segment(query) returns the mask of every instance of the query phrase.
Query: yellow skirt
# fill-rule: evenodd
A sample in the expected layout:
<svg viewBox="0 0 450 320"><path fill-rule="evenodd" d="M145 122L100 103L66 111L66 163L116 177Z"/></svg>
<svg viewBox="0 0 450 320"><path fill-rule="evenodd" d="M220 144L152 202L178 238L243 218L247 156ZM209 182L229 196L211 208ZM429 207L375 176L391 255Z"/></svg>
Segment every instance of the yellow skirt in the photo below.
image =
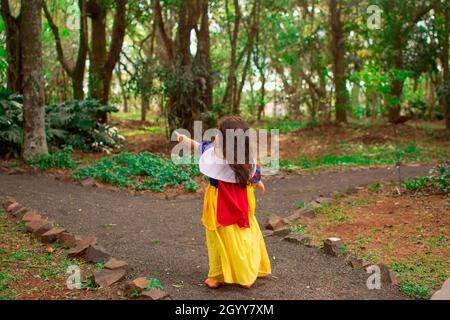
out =
<svg viewBox="0 0 450 320"><path fill-rule="evenodd" d="M233 225L225 227L218 225L217 218L217 203L218 189L208 184L205 193L202 221L206 229L206 239L208 251L210 268L208 276L209 281L243 285L252 285L258 277L267 276L271 274L271 269L270 262L262 234L254 213L256 206L253 187L248 187L249 216L250 228L241 228L237 225Z"/></svg>

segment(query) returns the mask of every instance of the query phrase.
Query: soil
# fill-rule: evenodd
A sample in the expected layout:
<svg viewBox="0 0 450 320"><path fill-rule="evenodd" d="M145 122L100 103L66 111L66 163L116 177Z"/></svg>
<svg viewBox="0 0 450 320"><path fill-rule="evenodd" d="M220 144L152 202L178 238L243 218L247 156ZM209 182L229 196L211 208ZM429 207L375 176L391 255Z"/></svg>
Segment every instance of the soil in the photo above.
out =
<svg viewBox="0 0 450 320"><path fill-rule="evenodd" d="M318 249L300 246L284 241L278 237L267 237L266 242L273 269L273 275L257 281L256 285L249 290L229 285L218 290L211 290L202 285L208 271L208 263L203 228L200 221L202 204L201 194L185 195L172 199L164 199L149 193L133 195L125 191L88 187L42 175L13 174L9 175L0 173L0 196L12 196L25 205L41 212L69 230L84 235L96 235L103 246L112 254L129 262L131 268L127 278L131 279L140 276L157 277L174 299L408 299L394 287L384 285L381 290L368 290L366 286L368 275L362 270L354 270L347 266L342 259L328 256ZM309 201L320 195L346 191L350 188L369 184L377 181L397 179L397 169L382 168L303 176L292 175L279 177L272 177L266 180L267 193L263 195L257 194L257 216L262 227L272 212L286 217L296 209L298 201ZM402 167L402 177L426 175L431 166Z"/></svg>

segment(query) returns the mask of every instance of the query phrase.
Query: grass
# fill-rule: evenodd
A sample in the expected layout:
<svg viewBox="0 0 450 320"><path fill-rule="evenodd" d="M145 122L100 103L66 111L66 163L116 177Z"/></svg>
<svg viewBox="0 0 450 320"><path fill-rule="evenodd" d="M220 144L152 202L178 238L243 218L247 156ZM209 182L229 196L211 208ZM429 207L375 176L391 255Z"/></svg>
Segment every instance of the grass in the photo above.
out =
<svg viewBox="0 0 450 320"><path fill-rule="evenodd" d="M72 173L73 178L77 180L82 180L91 177L95 178L103 182L121 187L125 187L136 191L149 190L156 192L163 192L167 186L184 185L185 189L190 192L195 192L197 189L197 183L192 178L200 174L198 168L195 164L177 165L170 160L158 155L147 152L136 154L125 152L109 157L105 157L91 164L77 168Z"/></svg>
<svg viewBox="0 0 450 320"><path fill-rule="evenodd" d="M71 291L67 289L66 284L67 275L66 272L69 265L78 265L83 272L90 272L90 266L80 260L68 258L65 251L60 249L55 250L51 253L46 251L46 248L37 240L29 235L17 230L16 225L8 219L4 211L0 208L0 300L29 299L64 299L72 297L86 297L86 292L78 290Z"/></svg>
<svg viewBox="0 0 450 320"><path fill-rule="evenodd" d="M377 183L368 186L367 190L362 190L355 194L338 200L335 204L316 209L317 215L315 219L302 221L302 232L306 229L314 244L320 246L325 238L332 236L343 238L349 251L362 258L374 264L385 263L396 273L400 284L400 291L412 297L420 299L429 299L435 290L439 289L444 281L450 276L450 221L446 212L447 196L442 193L439 184L431 184L427 179L427 186L424 192L417 192L421 187L409 187L403 183ZM400 197L396 191L397 187L403 190ZM433 180L440 181L438 176L433 176Z"/></svg>

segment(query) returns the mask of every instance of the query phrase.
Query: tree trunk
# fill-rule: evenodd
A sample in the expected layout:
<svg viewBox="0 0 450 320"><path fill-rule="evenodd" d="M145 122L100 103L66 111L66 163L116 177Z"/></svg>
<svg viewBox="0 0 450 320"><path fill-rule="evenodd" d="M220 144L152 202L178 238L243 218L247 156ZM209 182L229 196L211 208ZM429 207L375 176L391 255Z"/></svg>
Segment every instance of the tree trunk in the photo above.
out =
<svg viewBox="0 0 450 320"><path fill-rule="evenodd" d="M79 0L80 20L79 44L77 58L74 66L71 68L65 58L60 35L59 30L52 18L45 1L43 1L43 8L46 17L55 39L56 48L58 60L65 71L71 79L72 83L72 88L73 98L79 100L84 100L84 84L85 68L88 50L88 31L86 9L86 0Z"/></svg>
<svg viewBox="0 0 450 320"><path fill-rule="evenodd" d="M340 2L338 6L337 0L329 0L331 35L331 44L330 49L332 54L335 94L336 122L340 123L341 122L347 122L347 109L349 104L349 100L346 83L345 39L345 33L343 23L341 19L342 5Z"/></svg>
<svg viewBox="0 0 450 320"><path fill-rule="evenodd" d="M125 34L126 24L126 12L127 0L115 0L116 8L110 45L107 51L106 31L107 3L101 0L89 0L87 4L87 11L91 20L92 25L91 30L91 44L92 42L90 61L89 88L91 98L98 99L105 105L108 104L113 71L115 66L119 59ZM107 113L100 113L98 116L101 123L107 123Z"/></svg>
<svg viewBox="0 0 450 320"><path fill-rule="evenodd" d="M141 100L142 98L141 105L141 121L145 122L147 119L147 112L149 108L150 103L149 98L147 95L142 95Z"/></svg>
<svg viewBox="0 0 450 320"><path fill-rule="evenodd" d="M22 31L21 38L21 45L24 85L23 89L24 109L24 135L23 140L22 155L24 159L28 160L36 156L48 154L45 130L45 97L42 61L41 16L41 10L42 0L37 0L31 1L21 0L21 19L20 30Z"/></svg>
<svg viewBox="0 0 450 320"><path fill-rule="evenodd" d="M8 0L1 0L1 14L5 24L6 38L6 46L8 66L7 75L7 84L8 90L14 93L23 93L23 84L22 63L20 35L20 25L21 15L16 18L12 16Z"/></svg>
<svg viewBox="0 0 450 320"><path fill-rule="evenodd" d="M119 84L121 91L123 106L123 111L126 113L130 112L129 111L128 103L128 99L126 90L125 85L123 81L121 72L120 63L117 67L116 72L116 76L119 82Z"/></svg>
<svg viewBox="0 0 450 320"><path fill-rule="evenodd" d="M450 130L450 81L449 58L449 36L450 32L449 13L448 6L443 6L445 26L444 38L442 56L443 80L444 89L443 100L442 98L443 104L444 113L446 128Z"/></svg>

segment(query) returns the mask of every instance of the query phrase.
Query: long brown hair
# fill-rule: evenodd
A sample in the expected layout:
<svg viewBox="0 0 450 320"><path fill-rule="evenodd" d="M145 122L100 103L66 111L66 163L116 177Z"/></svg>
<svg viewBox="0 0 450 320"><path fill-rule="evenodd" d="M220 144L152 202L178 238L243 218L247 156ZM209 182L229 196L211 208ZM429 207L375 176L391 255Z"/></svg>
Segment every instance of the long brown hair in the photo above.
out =
<svg viewBox="0 0 450 320"><path fill-rule="evenodd" d="M223 141L221 141L224 159L225 158L235 174L237 182L244 187L248 186L250 184L252 165L251 160L250 139L248 134L249 126L243 119L237 116L226 116L218 120L218 129L221 133ZM227 130L242 130L244 134L244 139L239 139L237 135L233 135L233 141L228 141L228 143L233 143L234 149L234 159L227 159ZM238 148L240 151L245 150L245 163L238 163ZM239 146L238 143L244 144Z"/></svg>

